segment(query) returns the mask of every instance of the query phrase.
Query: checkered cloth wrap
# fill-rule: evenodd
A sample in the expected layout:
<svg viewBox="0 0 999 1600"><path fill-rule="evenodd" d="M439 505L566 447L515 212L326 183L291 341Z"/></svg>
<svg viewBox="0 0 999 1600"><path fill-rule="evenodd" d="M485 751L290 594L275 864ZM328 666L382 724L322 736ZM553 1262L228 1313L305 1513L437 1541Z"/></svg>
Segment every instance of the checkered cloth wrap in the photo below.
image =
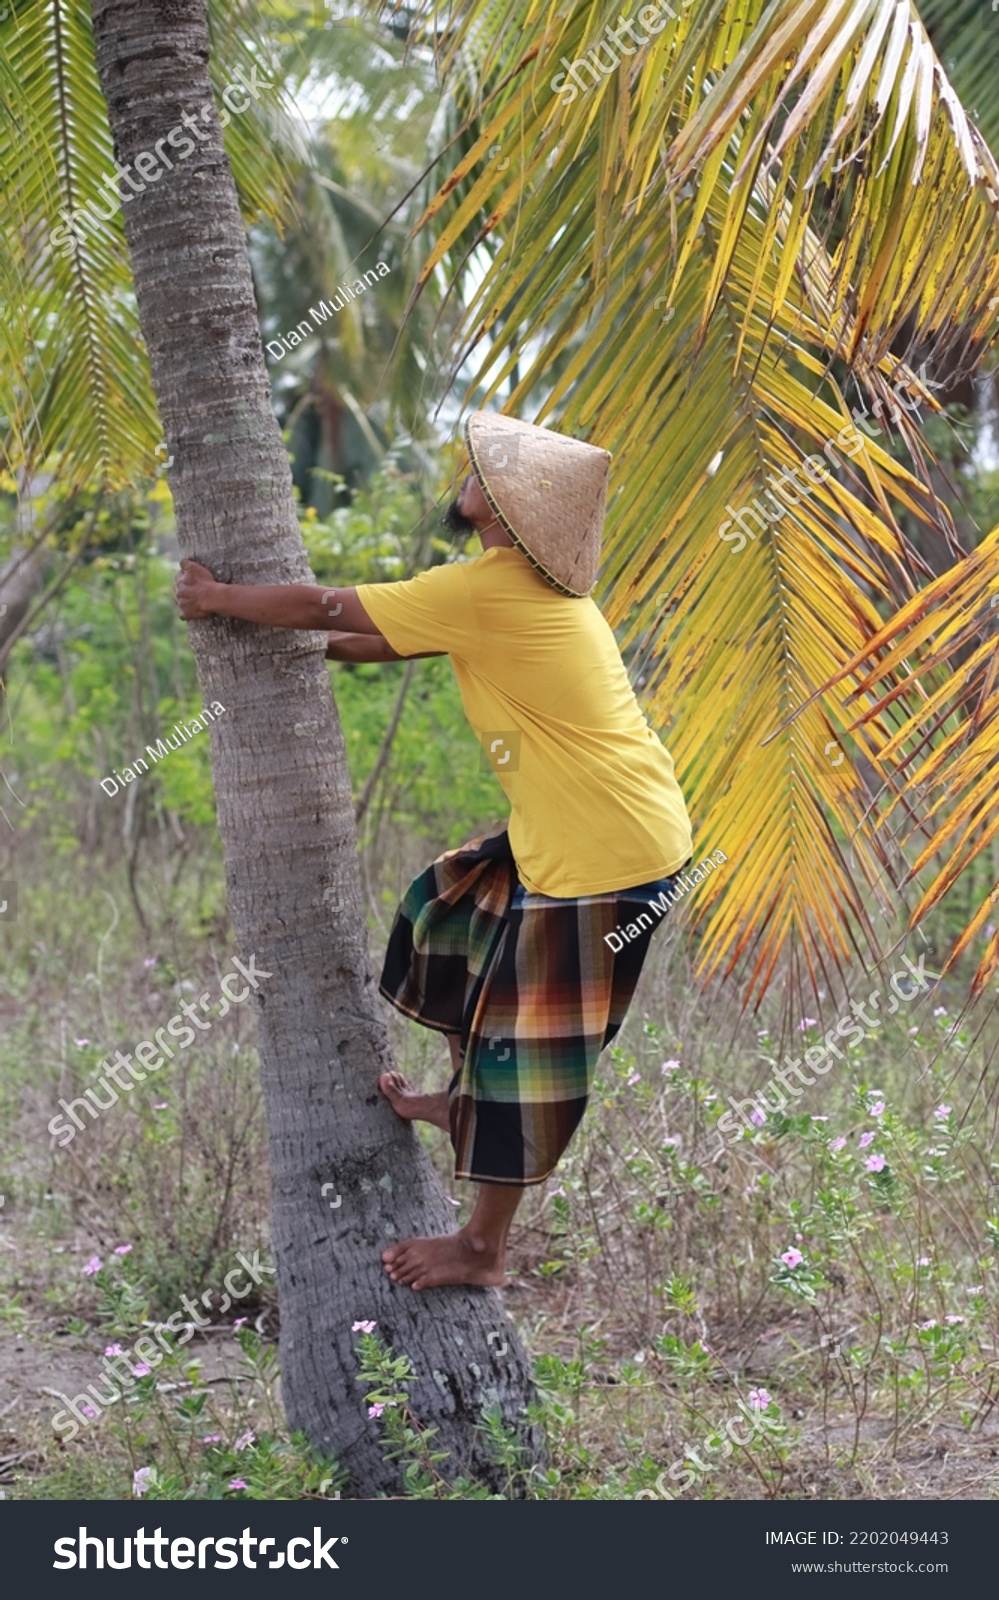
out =
<svg viewBox="0 0 999 1600"><path fill-rule="evenodd" d="M672 877L618 892L563 899L531 894L520 885L504 822L459 848L443 854L414 880L398 908L384 962L379 991L401 1012L428 1027L460 1035L465 1057L449 1088L451 1131L458 1178L520 1186L539 1183L551 1174L583 1116L597 1058L618 1032L628 1010L654 930L665 917L649 910L649 903L676 881ZM615 955L603 938L620 924L626 926L644 912L651 922Z"/></svg>

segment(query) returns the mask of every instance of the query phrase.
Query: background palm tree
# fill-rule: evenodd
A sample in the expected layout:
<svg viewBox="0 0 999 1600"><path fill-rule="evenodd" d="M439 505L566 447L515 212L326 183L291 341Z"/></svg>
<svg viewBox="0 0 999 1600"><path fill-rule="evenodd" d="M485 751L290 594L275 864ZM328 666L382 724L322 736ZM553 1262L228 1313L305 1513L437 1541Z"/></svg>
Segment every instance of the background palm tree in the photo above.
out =
<svg viewBox="0 0 999 1600"><path fill-rule="evenodd" d="M299 322L308 305L334 300L339 285L381 258L392 269L375 296L356 300L318 326L308 343L269 361L280 416L289 433L295 481L306 501L325 512L334 496L327 474L336 473L353 485L367 478L391 442L395 456L429 469L428 450L437 440L430 413L445 392L439 354L450 321L433 286L414 316L403 316L430 243L406 238L433 190L422 153L438 141L449 117L428 47L409 39L397 15L398 45L386 37L392 13L376 23L354 13L340 22L309 34L309 48L293 37L279 50L280 74L289 94L310 107L305 161L281 232L264 225L253 230L251 253L265 336L270 339ZM318 85L329 79L334 87L322 97Z"/></svg>

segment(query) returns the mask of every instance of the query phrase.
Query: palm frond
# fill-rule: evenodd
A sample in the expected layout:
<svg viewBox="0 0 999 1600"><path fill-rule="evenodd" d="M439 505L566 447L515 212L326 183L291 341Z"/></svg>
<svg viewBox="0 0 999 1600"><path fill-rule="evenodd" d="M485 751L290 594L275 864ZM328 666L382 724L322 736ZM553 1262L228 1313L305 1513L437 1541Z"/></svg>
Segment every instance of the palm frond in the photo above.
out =
<svg viewBox="0 0 999 1600"><path fill-rule="evenodd" d="M458 356L474 356L485 401L511 383L505 409L576 432L615 452L614 487L598 595L638 670L652 717L673 749L704 848L722 847L736 870L706 883L695 906L702 970L747 971L747 996L761 995L783 951L799 948L815 984L862 942L877 947L865 906L897 862L868 815L881 758L927 693L904 672L888 697L874 694L854 665L887 611L914 603L927 570L896 522L903 508L957 549L951 516L930 489L870 441L742 550L724 542L724 528L764 490L767 474L799 467L808 448L832 448L851 417L831 370L842 361L873 394L899 376L923 405L934 405L896 349L948 348L952 370L978 358L996 326L987 300L999 287L999 169L957 99L908 0L776 0L770 5L714 0L674 10L659 33L599 73L586 54L618 20L618 7L598 5L566 15L534 0L502 8L469 0L442 45L445 67L461 79L477 137L440 188L422 222L435 233L423 281L457 248L488 240L495 257L466 310ZM859 757L827 760L840 729L858 718ZM932 455L911 418L905 428L928 460ZM497 145L509 164L478 164Z"/></svg>
<svg viewBox="0 0 999 1600"><path fill-rule="evenodd" d="M990 861L981 859L999 837L999 809L995 803L999 750L999 526L973 552L919 592L870 638L843 670L842 679L855 682L854 696L867 706L852 713L860 727L864 716L883 716L890 707L897 721L893 737L880 749L878 760L895 794L883 816L885 827L900 817L900 835L910 847L909 881L925 880L909 923L914 927L978 861L991 878ZM954 943L943 970L950 969L993 922L971 983L972 998L982 993L999 966L999 883L994 884ZM900 716L896 708L908 701L914 709Z"/></svg>
<svg viewBox="0 0 999 1600"><path fill-rule="evenodd" d="M133 297L106 110L97 80L89 8L84 0L43 0L10 8L0 27L0 95L7 113L0 127L0 163L8 221L0 245L0 282L9 311L0 321L0 414L6 421L2 441L8 467L30 473L57 453L69 482L97 481L113 491L155 468L154 447L161 434ZM274 84L259 104L231 120L226 133L245 210L278 218L288 201L291 164L301 143L281 105L279 86ZM211 65L218 92L233 80L234 67L260 66L261 50L253 47L249 8L212 0L213 35L218 52ZM70 223L76 217L82 236L73 249Z"/></svg>

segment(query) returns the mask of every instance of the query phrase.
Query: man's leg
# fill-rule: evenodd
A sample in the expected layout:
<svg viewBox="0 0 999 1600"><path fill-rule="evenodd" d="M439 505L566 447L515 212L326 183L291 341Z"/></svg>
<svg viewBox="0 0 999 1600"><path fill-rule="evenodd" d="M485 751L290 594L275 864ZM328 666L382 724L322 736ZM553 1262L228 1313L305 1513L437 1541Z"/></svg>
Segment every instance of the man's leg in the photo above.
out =
<svg viewBox="0 0 999 1600"><path fill-rule="evenodd" d="M425 1094L415 1090L400 1072L394 1071L382 1075L379 1081L379 1087L398 1115L407 1120L424 1120L448 1132L450 1127L448 1095L447 1091ZM447 1037L454 1072L458 1072L461 1062L460 1035L448 1033Z"/></svg>
<svg viewBox="0 0 999 1600"><path fill-rule="evenodd" d="M454 1234L438 1238L413 1237L385 1250L381 1256L391 1280L415 1290L446 1285L467 1284L489 1286L503 1283L505 1270L505 1250L510 1224L524 1190L517 1186L480 1184L473 1214L466 1226ZM385 1073L378 1082L396 1113L409 1120L425 1120L450 1132L447 1092L420 1094L411 1087L400 1072ZM446 1034L454 1072L459 1070L462 1058L459 1034Z"/></svg>
<svg viewBox="0 0 999 1600"><path fill-rule="evenodd" d="M524 1191L518 1185L479 1184L477 1201L468 1224L454 1234L439 1238L410 1238L384 1251L382 1257L387 1273L394 1282L418 1290L440 1286L464 1284L487 1286L503 1284L505 1274L505 1250L510 1224Z"/></svg>

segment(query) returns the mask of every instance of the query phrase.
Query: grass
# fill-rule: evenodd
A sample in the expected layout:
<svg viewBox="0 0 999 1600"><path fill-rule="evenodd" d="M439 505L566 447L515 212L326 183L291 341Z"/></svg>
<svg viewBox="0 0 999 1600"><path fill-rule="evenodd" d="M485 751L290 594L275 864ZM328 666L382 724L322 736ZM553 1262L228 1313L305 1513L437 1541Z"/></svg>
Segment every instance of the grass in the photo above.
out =
<svg viewBox="0 0 999 1600"><path fill-rule="evenodd" d="M716 1128L728 1104L767 1082L793 1037L799 1049L820 1037L779 993L758 1018L740 1017L730 994L698 991L688 965L696 950L675 925L658 937L627 1026L602 1062L587 1118L555 1180L526 1197L515 1224L508 1305L533 1356L552 1467L527 1479L497 1418L483 1417L513 1493L549 1498L987 1498L999 1490L996 1254L999 1224L992 1113L979 1087L996 1040L993 1020L961 1021L941 991L887 1019L781 1114L729 1141ZM65 850L56 870L44 841L28 832L17 866L21 905L0 990L3 1037L0 1110L7 1131L0 1175L0 1379L15 1405L0 1404L0 1449L8 1497L128 1498L138 1483L147 1498L306 1498L347 1489L334 1461L319 1462L288 1432L279 1406L274 1291L265 1280L229 1311L69 1441L50 1422L70 1372L98 1376L101 1349L128 1346L177 1310L181 1298L220 1286L237 1250L267 1254L267 1159L251 1016L236 1006L201 1041L59 1151L45 1132L59 1098L79 1094L105 1055L150 1035L187 992L215 985L235 947L223 916L216 838L208 831L177 861L144 858L140 890L156 935L138 934L124 865L110 852ZM386 1350L375 1332L358 1339L358 1403L384 1407L377 1419L403 1495L480 1496L424 1435L405 1403L414 1352ZM400 1065L419 1085L436 1086L446 1077L441 1040L387 1015ZM376 958L394 891L371 854L364 862ZM427 1148L451 1184L445 1136L425 1129ZM398 870L423 866L427 846L410 840ZM844 1012L849 995L822 1000L825 1026ZM738 1418L742 1445L720 1431ZM457 1184L463 1219L471 1197Z"/></svg>

